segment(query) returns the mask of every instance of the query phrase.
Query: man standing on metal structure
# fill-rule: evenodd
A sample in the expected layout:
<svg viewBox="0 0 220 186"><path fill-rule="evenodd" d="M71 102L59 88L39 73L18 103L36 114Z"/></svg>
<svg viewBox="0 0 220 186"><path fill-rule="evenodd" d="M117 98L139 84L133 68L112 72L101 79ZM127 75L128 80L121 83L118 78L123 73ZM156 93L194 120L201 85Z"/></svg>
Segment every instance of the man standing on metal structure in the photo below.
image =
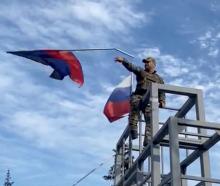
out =
<svg viewBox="0 0 220 186"><path fill-rule="evenodd" d="M139 107L142 100L142 98L147 91L149 89L152 82L155 83L164 84L164 82L162 78L157 74L155 69L156 65L156 60L152 57L148 57L142 60L144 64L144 68L142 68L138 66L136 66L129 62L123 57L117 57L116 56L115 61L121 63L128 70L136 75L136 79L137 83L136 88L134 93L132 93L130 102L131 108L129 116L129 123L131 135L132 139L136 139L138 135L137 130L137 125L139 117L140 112L139 111ZM148 105L142 112L144 113L145 121L146 121L145 130L144 146L146 146L148 143L151 137L150 115L150 108ZM159 103L159 107L164 107L165 105L165 94L163 93L159 93L158 99Z"/></svg>

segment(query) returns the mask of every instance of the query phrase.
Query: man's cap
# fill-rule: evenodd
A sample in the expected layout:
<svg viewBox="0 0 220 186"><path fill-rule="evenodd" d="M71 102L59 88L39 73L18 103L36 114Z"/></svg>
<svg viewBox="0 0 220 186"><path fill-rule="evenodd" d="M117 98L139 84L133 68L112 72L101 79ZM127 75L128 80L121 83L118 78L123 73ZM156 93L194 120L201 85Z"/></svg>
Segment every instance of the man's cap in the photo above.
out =
<svg viewBox="0 0 220 186"><path fill-rule="evenodd" d="M156 67L156 60L152 57L148 57L146 58L145 58L141 61L144 63L146 63L148 61L152 61Z"/></svg>

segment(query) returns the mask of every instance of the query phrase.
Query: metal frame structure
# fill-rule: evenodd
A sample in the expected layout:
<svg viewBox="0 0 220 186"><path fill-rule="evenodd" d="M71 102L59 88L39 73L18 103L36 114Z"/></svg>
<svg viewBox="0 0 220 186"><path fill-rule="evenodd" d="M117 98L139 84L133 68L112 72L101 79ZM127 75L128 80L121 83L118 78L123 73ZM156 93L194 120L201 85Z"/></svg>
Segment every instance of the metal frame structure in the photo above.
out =
<svg viewBox="0 0 220 186"><path fill-rule="evenodd" d="M203 101L203 95L201 90L197 89L153 83L151 87L144 96L141 107L145 108L147 104L150 104L151 110L151 117L152 139L144 149L142 145L142 138L144 135L142 132L142 124L143 120L140 117L139 126L139 135L138 146L133 145L132 142L129 130L129 126L127 126L120 138L116 146L116 152L114 170L114 186L140 186L144 185L151 186L187 186L187 180L193 180L198 182L195 186L211 186L213 182L220 184L220 179L211 179L209 155L208 150L220 140L220 124L216 123L206 122ZM158 93L161 92L178 95L187 96L188 98L183 105L179 108L174 116L170 116L166 122L160 128L159 117ZM164 175L161 166L162 157L161 156L161 147L168 146L170 158L170 172ZM199 163L201 172L201 176L193 176L187 175L187 167L198 159L200 159ZM196 120L185 119L186 114L194 107L195 109ZM180 161L180 149L191 150L182 161ZM195 133L183 131L188 127L195 128L197 132ZM139 154L136 159L133 159L132 153L136 150ZM148 171L143 170L146 163L148 166ZM212 135L207 135L207 130L212 131ZM164 108L168 110L173 108ZM181 137L183 134L185 138Z"/></svg>

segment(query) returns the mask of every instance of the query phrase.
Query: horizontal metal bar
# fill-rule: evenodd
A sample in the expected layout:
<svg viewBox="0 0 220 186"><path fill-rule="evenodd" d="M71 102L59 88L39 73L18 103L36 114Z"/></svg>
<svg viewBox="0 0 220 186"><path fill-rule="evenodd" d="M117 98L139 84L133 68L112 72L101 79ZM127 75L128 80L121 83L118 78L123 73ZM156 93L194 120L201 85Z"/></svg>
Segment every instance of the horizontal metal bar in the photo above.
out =
<svg viewBox="0 0 220 186"><path fill-rule="evenodd" d="M184 132L183 132L178 133L183 135L190 136L195 136L200 137L209 138L212 136L200 134L198 133Z"/></svg>
<svg viewBox="0 0 220 186"><path fill-rule="evenodd" d="M160 125L164 125L166 123L162 122L159 122ZM143 119L139 120L139 122L145 122L145 120L141 120Z"/></svg>
<svg viewBox="0 0 220 186"><path fill-rule="evenodd" d="M176 94L178 95L193 96L197 95L201 90L193 88L189 88L177 86L165 84L157 84L159 91L161 91L167 93ZM151 85L154 86L154 83Z"/></svg>
<svg viewBox="0 0 220 186"><path fill-rule="evenodd" d="M181 175L182 179L191 180L200 181L212 183L216 183L220 184L220 179L209 178L205 177L192 176L186 175L182 175L182 177Z"/></svg>
<svg viewBox="0 0 220 186"><path fill-rule="evenodd" d="M220 123L209 122L196 120L192 120L179 118L177 121L178 123L178 125L192 127L201 128L213 130L220 130Z"/></svg>
<svg viewBox="0 0 220 186"><path fill-rule="evenodd" d="M218 133L215 133L212 137L203 143L204 144L197 146L199 147L199 151L198 148L192 153L184 160L180 163L181 169L182 170L184 169L199 157L200 157L201 154L210 148L220 140L220 137ZM167 177L166 175L161 182L160 186L161 186L168 182L171 178L170 172L168 175L167 173ZM204 180L200 180L198 181L202 181ZM181 142L180 143L181 145Z"/></svg>
<svg viewBox="0 0 220 186"><path fill-rule="evenodd" d="M135 151L139 151L139 145L134 145L133 143L132 148L131 150Z"/></svg>
<svg viewBox="0 0 220 186"><path fill-rule="evenodd" d="M194 150L198 149L196 148L198 147L186 145L182 145L178 147L181 149ZM162 142L161 141L160 146L165 147L169 147L169 143L167 142Z"/></svg>
<svg viewBox="0 0 220 186"><path fill-rule="evenodd" d="M182 169L184 169L197 159L197 158L201 156L202 154L203 153L209 149L214 145L220 140L220 135L217 133L215 133L211 138L207 140L202 144L200 148L191 153L188 157L181 162L181 164L180 164Z"/></svg>
<svg viewBox="0 0 220 186"><path fill-rule="evenodd" d="M179 137L178 139L179 141L179 148L184 149L190 149L194 150L200 148L201 148L202 142L201 140L188 139ZM169 138L166 136L160 144L162 146L167 146L168 148L169 144Z"/></svg>
<svg viewBox="0 0 220 186"><path fill-rule="evenodd" d="M191 180L206 182L215 183L220 183L220 179L208 178L195 176L185 175L181 175L181 177L182 179ZM163 178L161 182L158 186L164 186L164 185L169 183L172 178L171 177L170 173L168 174Z"/></svg>
<svg viewBox="0 0 220 186"><path fill-rule="evenodd" d="M167 107L162 107L161 109L171 110L175 111L179 111L180 109L181 108L177 109L179 108Z"/></svg>

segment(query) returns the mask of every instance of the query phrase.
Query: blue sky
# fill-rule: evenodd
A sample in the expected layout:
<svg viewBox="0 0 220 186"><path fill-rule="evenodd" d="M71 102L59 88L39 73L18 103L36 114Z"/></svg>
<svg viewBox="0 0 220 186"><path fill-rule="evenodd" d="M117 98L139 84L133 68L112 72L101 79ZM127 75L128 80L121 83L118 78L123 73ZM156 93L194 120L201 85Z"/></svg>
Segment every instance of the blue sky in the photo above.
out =
<svg viewBox="0 0 220 186"><path fill-rule="evenodd" d="M53 49L98 48L119 48L136 56L132 61L141 66L141 59L149 55L154 56L157 60L157 68L166 83L170 84L203 89L206 109L206 120L220 122L219 100L220 82L220 2L216 0L203 1L199 0L157 0L80 0L42 0L38 1L28 0L1 0L0 7L0 93L0 124L0 180L2 184L7 169L10 169L16 186L30 185L35 186L56 186L71 185L90 170L95 167L101 162L108 160L107 164L89 177L79 185L87 186L92 185L111 185L102 179L113 162L110 158L116 142L126 125L126 118L110 125L102 113L105 102L112 90L128 73L123 67L113 61L114 57L121 54L114 51L102 52L75 52L81 62L85 77L85 84L81 89L68 78L58 81L49 78L52 69L30 61L26 59L6 54L5 51L12 50ZM212 167L214 171L220 169L220 149L218 144L212 154ZM218 173L213 171L212 176L219 177ZM169 105L174 105L174 101Z"/></svg>

